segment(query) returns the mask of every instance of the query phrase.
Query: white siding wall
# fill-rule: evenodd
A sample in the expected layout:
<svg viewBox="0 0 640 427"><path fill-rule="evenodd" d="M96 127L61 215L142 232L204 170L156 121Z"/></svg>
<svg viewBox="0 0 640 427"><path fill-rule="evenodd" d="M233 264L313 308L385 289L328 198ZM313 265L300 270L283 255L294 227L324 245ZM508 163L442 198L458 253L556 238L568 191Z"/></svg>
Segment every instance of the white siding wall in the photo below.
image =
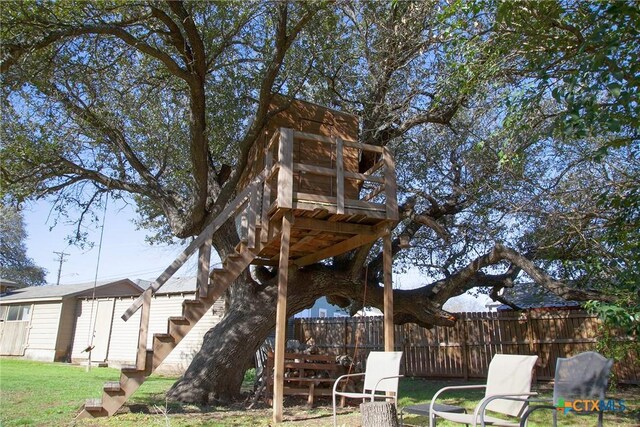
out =
<svg viewBox="0 0 640 427"><path fill-rule="evenodd" d="M87 300L78 300L76 303L76 310L75 315L76 317L74 334L73 338L72 355L72 361L87 360L88 354L81 351L88 346L91 338L88 336L90 325L90 321L91 301Z"/></svg>
<svg viewBox="0 0 640 427"><path fill-rule="evenodd" d="M72 341L74 334L76 303L75 299L72 298L68 298L63 300L61 311L61 318L58 333L56 355L56 361L69 361L65 360L70 356Z"/></svg>
<svg viewBox="0 0 640 427"><path fill-rule="evenodd" d="M120 317L135 299L131 298L116 298L113 316L113 322L107 355L107 359L109 363L120 364L130 364L135 362L136 350L140 315L138 311L128 322L124 322ZM77 362L87 360L88 356L88 352L82 352L88 345L90 341L89 331L91 324L91 310L92 300L89 299L85 300L78 300L77 318L73 346L72 361ZM94 317L96 308L94 304Z"/></svg>
<svg viewBox="0 0 640 427"><path fill-rule="evenodd" d="M109 366L117 366L120 364L134 364L136 359L137 345L139 332L140 318L140 309L126 322L122 320L121 316L129 307L135 299L133 298L118 298L115 302L113 321L110 344L108 355Z"/></svg>
<svg viewBox="0 0 640 427"><path fill-rule="evenodd" d="M62 304L61 302L33 303L33 310L31 320L30 330L28 336L28 341L25 352L25 358L29 359L49 362L53 362L55 358L56 342L58 334Z"/></svg>

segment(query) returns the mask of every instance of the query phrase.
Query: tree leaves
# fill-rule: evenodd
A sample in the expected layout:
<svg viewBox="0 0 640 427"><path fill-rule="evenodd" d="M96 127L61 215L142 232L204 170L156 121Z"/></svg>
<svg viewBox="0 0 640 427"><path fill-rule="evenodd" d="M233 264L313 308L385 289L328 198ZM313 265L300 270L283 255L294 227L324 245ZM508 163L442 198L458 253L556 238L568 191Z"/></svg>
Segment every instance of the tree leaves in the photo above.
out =
<svg viewBox="0 0 640 427"><path fill-rule="evenodd" d="M27 236L21 212L12 207L0 203L0 277L6 280L10 280L22 285L31 286L37 286L46 284L45 279L46 271L40 267L36 266L26 253L25 240Z"/></svg>

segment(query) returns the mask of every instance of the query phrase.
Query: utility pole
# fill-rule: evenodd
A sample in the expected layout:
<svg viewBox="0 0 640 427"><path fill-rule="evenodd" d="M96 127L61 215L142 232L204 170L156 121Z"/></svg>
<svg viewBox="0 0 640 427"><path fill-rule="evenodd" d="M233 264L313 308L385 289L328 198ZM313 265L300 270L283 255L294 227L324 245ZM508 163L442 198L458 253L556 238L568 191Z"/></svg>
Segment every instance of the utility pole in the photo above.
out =
<svg viewBox="0 0 640 427"><path fill-rule="evenodd" d="M54 251L53 253L58 255L59 257L59 266L56 285L58 285L60 284L60 280L62 267L63 262L65 262L65 256L67 256L70 254L62 252L58 252Z"/></svg>

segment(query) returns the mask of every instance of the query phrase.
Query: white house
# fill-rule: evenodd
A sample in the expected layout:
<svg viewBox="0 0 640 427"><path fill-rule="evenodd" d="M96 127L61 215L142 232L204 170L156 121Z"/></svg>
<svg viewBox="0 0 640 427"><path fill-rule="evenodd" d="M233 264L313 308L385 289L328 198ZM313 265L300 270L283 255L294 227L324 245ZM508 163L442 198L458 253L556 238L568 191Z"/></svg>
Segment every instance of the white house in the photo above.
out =
<svg viewBox="0 0 640 427"><path fill-rule="evenodd" d="M136 296L115 297L97 300L98 309L91 298L79 298L77 302L77 319L73 341L72 362L77 363L86 362L89 356L85 349L89 346L91 334L94 329L91 314L91 305L94 304L94 313L100 310L113 313L110 319L101 325L97 324L95 329L94 348L91 353L92 363L105 363L113 367L135 363L140 317L140 310L126 322L120 317L133 302ZM147 342L151 346L153 333L167 333L167 317L182 315L182 302L186 299L195 299L196 277L172 278L153 296L150 308L149 333ZM184 371L201 345L205 333L220 321L224 313L224 301L220 298L156 370L157 372L180 373ZM98 339L100 330L105 331L110 328L110 333L103 335L102 341ZM151 282L137 281L142 288L147 288Z"/></svg>
<svg viewBox="0 0 640 427"><path fill-rule="evenodd" d="M69 360L76 322L76 307L78 299L83 297L92 298L95 292L96 299L113 298L122 295L139 295L143 290L128 278L115 281L92 283L85 283L69 285L51 285L13 289L0 297L0 355L22 356L28 359L53 362ZM106 315L104 309L96 314ZM102 318L98 317L101 325L103 324Z"/></svg>
<svg viewBox="0 0 640 427"><path fill-rule="evenodd" d="M92 347L90 357L93 364L106 365L115 367L135 363L140 317L139 311L125 323L120 316L150 283L145 281L134 282L128 279L97 283L94 298L93 283L70 285L32 287L16 290L0 297L0 355L21 356L28 359L47 361L70 361L74 363L86 363L89 358L88 348ZM196 278L171 278L152 298L150 313L148 342L151 346L153 333L167 333L167 317L182 315L182 301L195 298ZM220 299L177 346L157 370L161 372L181 373L185 370L200 347L205 333L222 319L224 312L224 301Z"/></svg>

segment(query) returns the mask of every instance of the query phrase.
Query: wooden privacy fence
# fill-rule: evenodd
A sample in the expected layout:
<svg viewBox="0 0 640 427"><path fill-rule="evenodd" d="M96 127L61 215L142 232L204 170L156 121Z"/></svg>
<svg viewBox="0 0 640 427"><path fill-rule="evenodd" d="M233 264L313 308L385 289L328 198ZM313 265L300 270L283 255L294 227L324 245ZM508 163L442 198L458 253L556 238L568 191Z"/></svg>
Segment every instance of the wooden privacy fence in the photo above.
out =
<svg viewBox="0 0 640 427"><path fill-rule="evenodd" d="M486 378L489 363L494 354L537 354L539 358L536 374L538 380L551 380L554 376L557 357L568 357L584 351L595 350L600 322L599 318L579 310L563 310L549 311L534 310L526 312L472 313L459 313L455 326L427 329L413 324L395 325L395 349L403 352L404 375L431 378ZM296 319L294 325L294 337L303 343L316 345L322 353L350 355L363 362L370 351L384 349L382 317ZM640 384L640 355L634 351L628 353L624 359L615 363L614 369L618 382Z"/></svg>

